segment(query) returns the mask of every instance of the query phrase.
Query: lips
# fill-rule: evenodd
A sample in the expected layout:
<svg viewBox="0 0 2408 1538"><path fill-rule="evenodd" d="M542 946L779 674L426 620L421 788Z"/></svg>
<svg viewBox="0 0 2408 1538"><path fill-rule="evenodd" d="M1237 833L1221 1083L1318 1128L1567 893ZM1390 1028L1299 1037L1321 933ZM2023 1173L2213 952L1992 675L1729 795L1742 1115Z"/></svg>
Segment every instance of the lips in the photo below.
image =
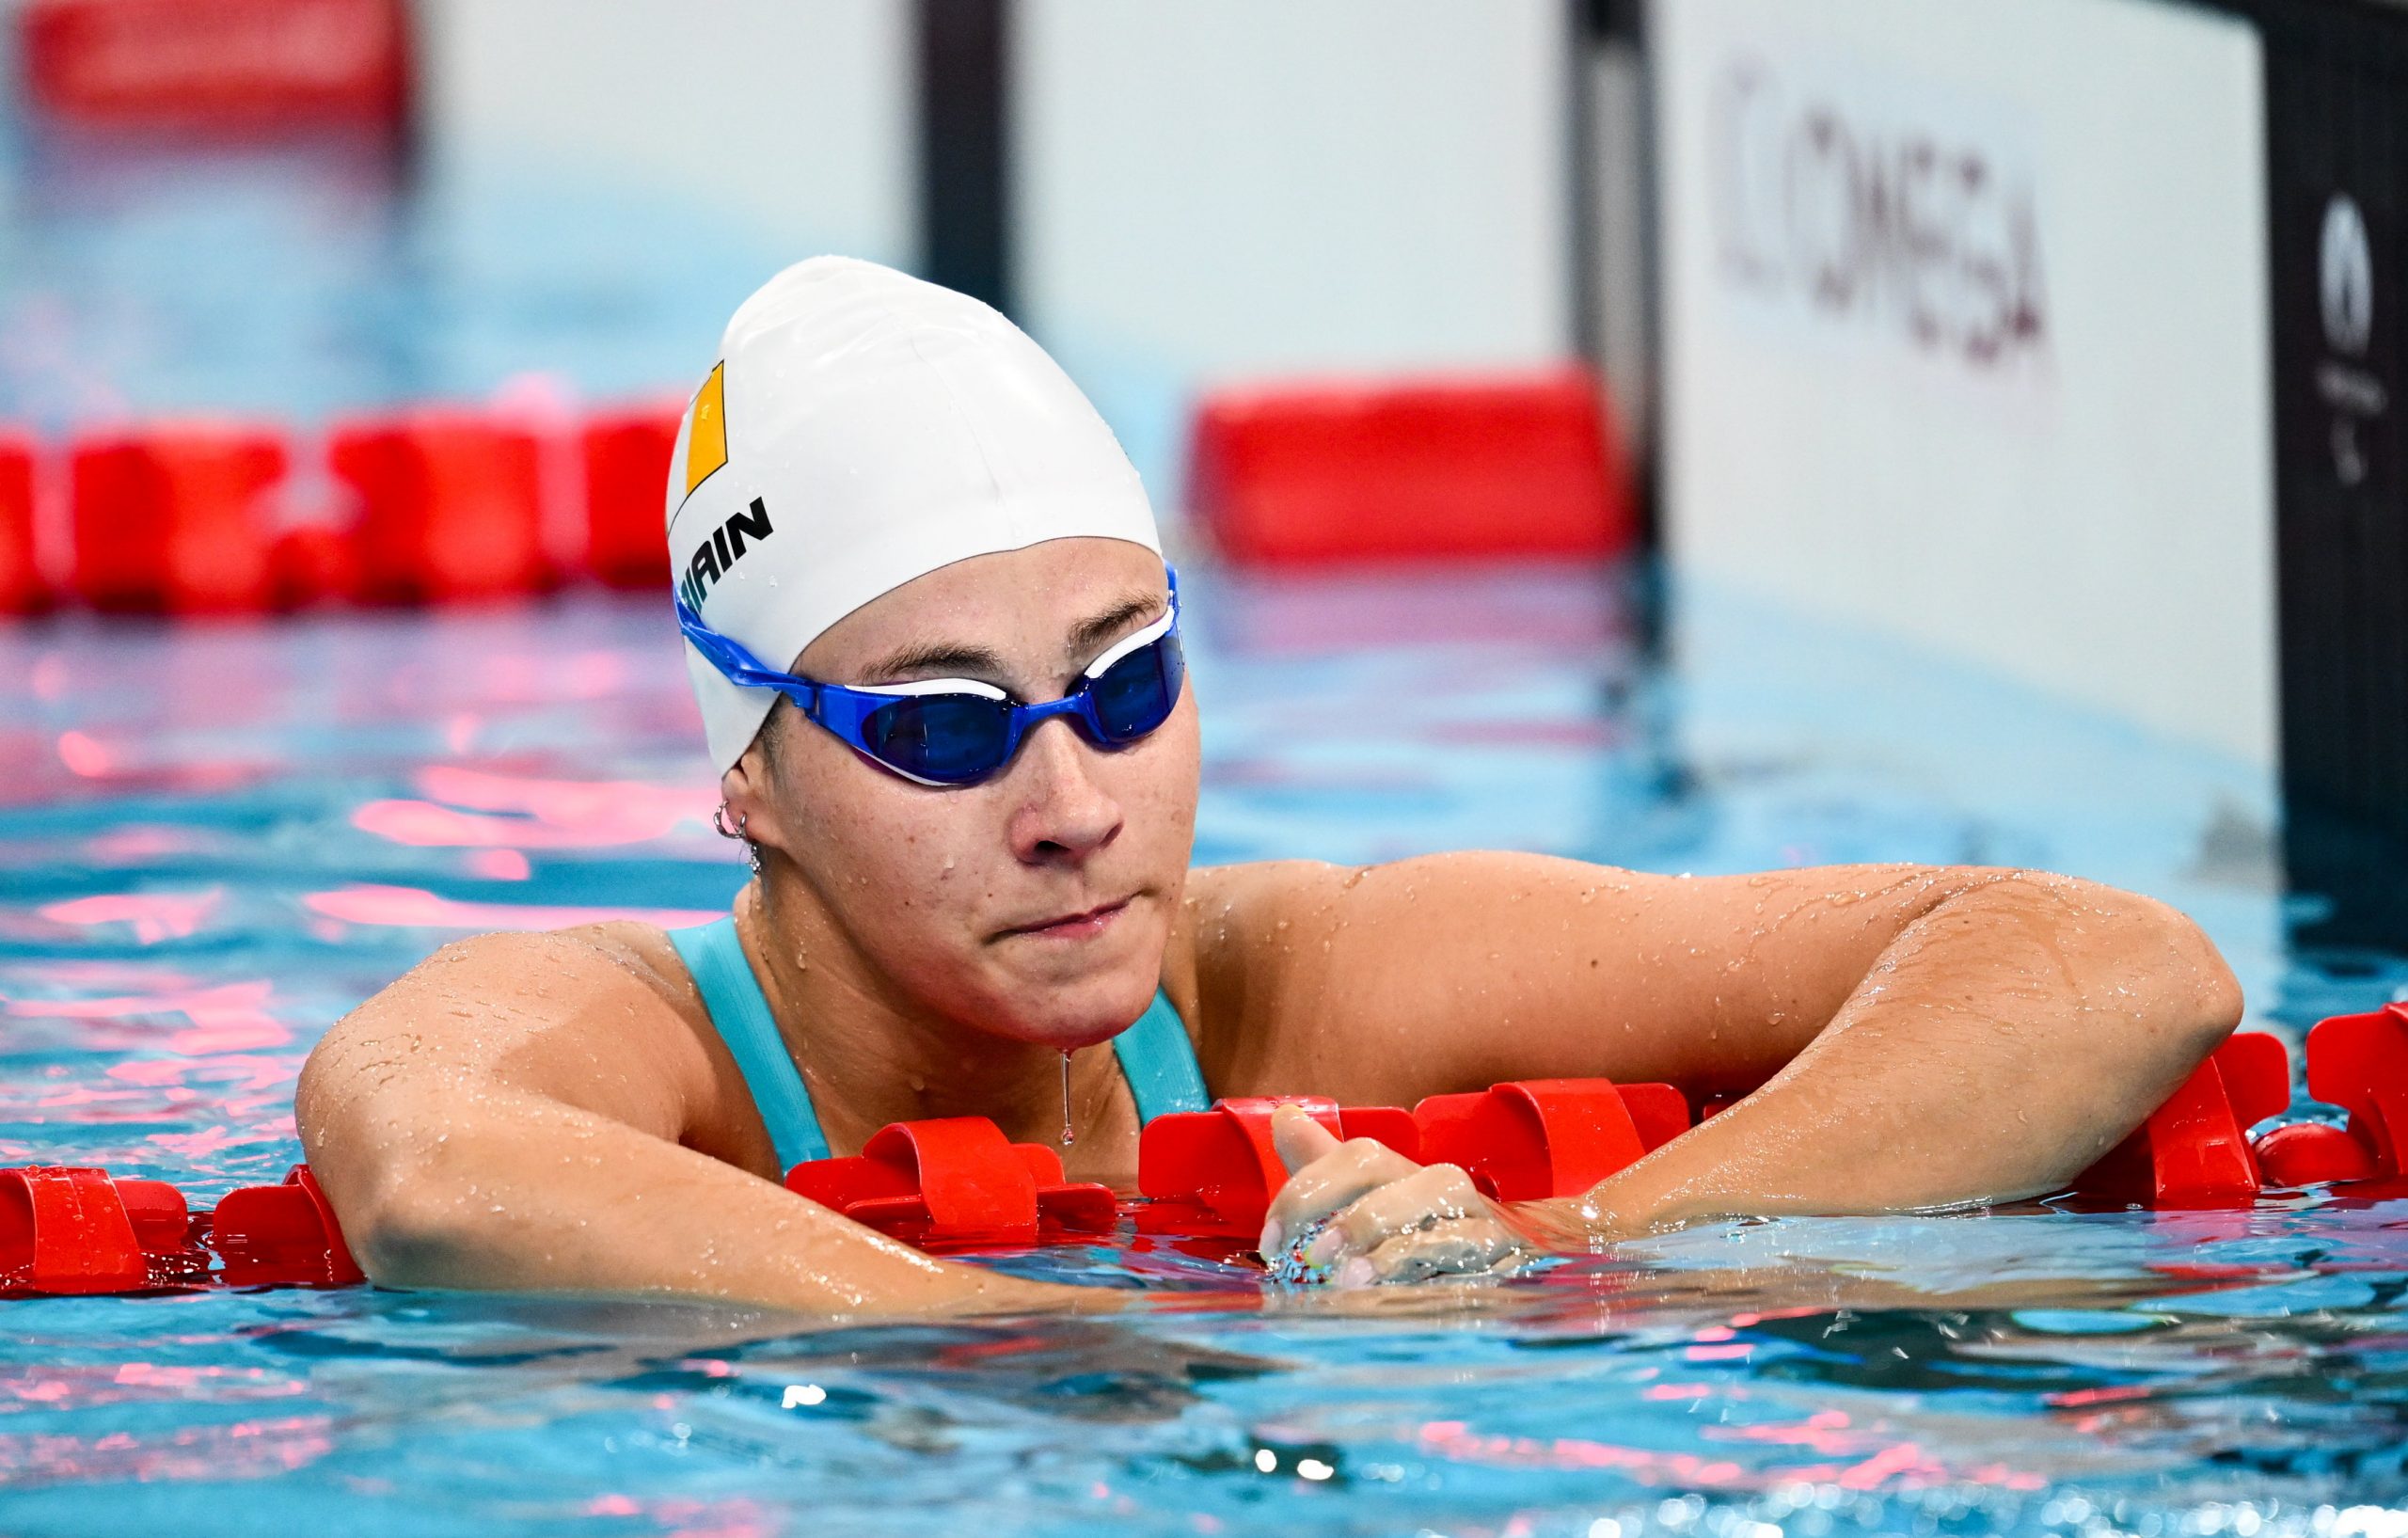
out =
<svg viewBox="0 0 2408 1538"><path fill-rule="evenodd" d="M1009 928L1001 932L1003 937L1026 936L1037 938L1071 940L1086 938L1102 933L1130 904L1130 897L1088 909Z"/></svg>

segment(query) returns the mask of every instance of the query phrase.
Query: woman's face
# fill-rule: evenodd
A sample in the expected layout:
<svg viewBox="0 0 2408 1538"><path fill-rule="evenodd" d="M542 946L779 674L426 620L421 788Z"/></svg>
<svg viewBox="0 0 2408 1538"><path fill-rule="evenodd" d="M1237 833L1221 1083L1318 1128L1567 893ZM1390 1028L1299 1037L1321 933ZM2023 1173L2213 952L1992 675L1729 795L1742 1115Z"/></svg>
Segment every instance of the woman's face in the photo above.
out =
<svg viewBox="0 0 2408 1538"><path fill-rule="evenodd" d="M1160 729L1123 749L1099 750L1060 719L1035 727L1004 770L971 787L927 788L883 770L793 710L782 707L722 786L754 839L783 854L829 925L871 969L863 982L988 1034L1065 1049L1099 1041L1127 1025L1152 997L1191 853L1200 756L1192 690ZM815 680L867 687L932 678L978 678L1026 703L1060 698L1101 651L1164 614L1168 592L1161 558L1126 541L1078 537L962 561L919 578L852 612L811 643L793 670Z"/></svg>

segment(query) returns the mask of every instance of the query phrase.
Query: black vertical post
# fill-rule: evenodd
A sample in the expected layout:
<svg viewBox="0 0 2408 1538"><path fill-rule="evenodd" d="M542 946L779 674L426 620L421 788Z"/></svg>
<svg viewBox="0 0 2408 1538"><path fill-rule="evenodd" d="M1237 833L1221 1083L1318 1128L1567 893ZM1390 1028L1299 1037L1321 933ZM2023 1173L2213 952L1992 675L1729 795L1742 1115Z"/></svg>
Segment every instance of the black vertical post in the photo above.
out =
<svg viewBox="0 0 2408 1538"><path fill-rule="evenodd" d="M1654 140L1641 0L1568 0L1571 53L1569 190L1576 342L1618 393L1614 402L1638 484L1642 541L1651 549L1656 542L1656 453L1657 402L1655 241Z"/></svg>
<svg viewBox="0 0 2408 1538"><path fill-rule="evenodd" d="M2266 58L2285 841L2291 887L2327 899L2321 912L2294 923L2294 942L2312 946L2408 947L2408 10L2340 0L2251 0L2241 8L2259 25Z"/></svg>
<svg viewBox="0 0 2408 1538"><path fill-rule="evenodd" d="M983 300L1008 314L1013 309L1009 214L1009 0L919 0L916 15L919 206L923 275L930 280Z"/></svg>
<svg viewBox="0 0 2408 1538"><path fill-rule="evenodd" d="M1596 104L1592 76L1592 53L1602 33L1600 8L1595 0L1565 0L1567 37L1567 202L1571 251L1569 268L1573 338L1576 351L1593 366L1601 365L1597 237Z"/></svg>

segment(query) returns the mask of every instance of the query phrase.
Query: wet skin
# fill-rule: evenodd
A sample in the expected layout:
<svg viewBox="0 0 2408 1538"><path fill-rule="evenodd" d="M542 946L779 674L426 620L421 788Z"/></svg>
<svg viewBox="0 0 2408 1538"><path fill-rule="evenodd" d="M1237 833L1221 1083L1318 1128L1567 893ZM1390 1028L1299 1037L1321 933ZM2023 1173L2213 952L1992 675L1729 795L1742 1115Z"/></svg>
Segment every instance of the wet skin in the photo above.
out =
<svg viewBox="0 0 2408 1538"><path fill-rule="evenodd" d="M1965 867L1846 867L1693 880L1513 853L1460 853L1355 870L1300 861L1189 869L1199 762L1193 691L1160 731L1120 751L1098 751L1058 720L1035 730L1006 770L974 787L931 790L883 772L783 705L721 786L764 862L735 905L739 936L839 1155L893 1120L982 1114L1016 1140L1055 1143L1062 1124L1061 1054L1071 1053L1072 1177L1133 1187L1138 1120L1108 1042L1163 987L1180 1010L1214 1094L1312 1093L1385 1105L1516 1078L1596 1075L1750 1098L1580 1197L1497 1210L1448 1165L1427 1168L1283 1115L1278 1139L1294 1174L1274 1208L1267 1249L1295 1247L1341 1286L1509 1267L1540 1248L1577 1248L1711 1214L1868 1212L2030 1195L2058 1186L2133 1128L2238 1022L2242 1002L2228 969L2191 922L2155 901L2061 876ZM336 1025L304 1069L296 1111L305 1146L369 1275L387 1286L685 1293L848 1316L1111 1307L1115 1294L1022 1281L923 1256L783 1190L768 1137L682 965L658 929L614 924L450 945ZM811 643L795 671L851 684L978 677L1028 701L1058 697L1095 656L1164 611L1163 565L1139 546L1081 538L957 563L865 605Z"/></svg>

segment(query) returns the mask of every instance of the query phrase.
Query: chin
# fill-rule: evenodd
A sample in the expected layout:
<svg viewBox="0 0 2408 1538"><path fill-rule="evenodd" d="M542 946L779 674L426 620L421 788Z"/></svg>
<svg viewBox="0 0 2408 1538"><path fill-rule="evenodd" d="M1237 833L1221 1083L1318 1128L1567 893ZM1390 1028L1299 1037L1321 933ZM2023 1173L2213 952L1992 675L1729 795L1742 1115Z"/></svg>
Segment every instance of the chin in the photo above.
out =
<svg viewBox="0 0 2408 1538"><path fill-rule="evenodd" d="M1119 1033L1143 1013L1158 986L1159 960L1152 969L1131 965L1093 973L1072 979L1026 978L1004 983L988 1029L1008 1039L1069 1051L1103 1041Z"/></svg>

